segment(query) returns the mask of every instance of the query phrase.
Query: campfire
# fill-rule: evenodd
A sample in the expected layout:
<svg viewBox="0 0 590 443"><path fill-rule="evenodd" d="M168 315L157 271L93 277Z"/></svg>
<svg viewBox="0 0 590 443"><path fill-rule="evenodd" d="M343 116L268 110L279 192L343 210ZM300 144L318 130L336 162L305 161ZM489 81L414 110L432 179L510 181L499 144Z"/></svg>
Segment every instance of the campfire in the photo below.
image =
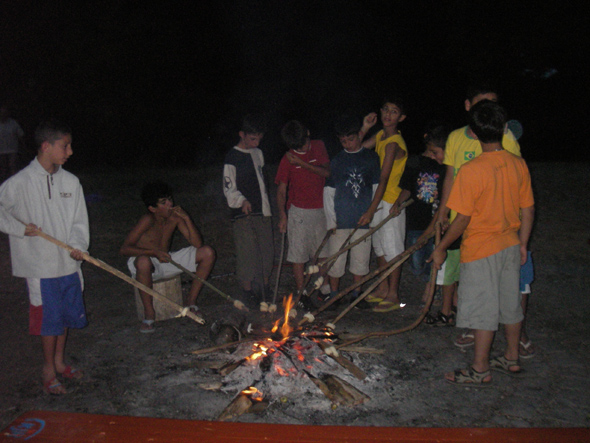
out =
<svg viewBox="0 0 590 443"><path fill-rule="evenodd" d="M335 349L334 342L338 337L329 329L318 325L294 328L290 323L289 313L293 305L292 295L283 301L285 315L275 321L270 331L261 331L268 336L239 344L228 362L220 366L217 370L224 378L222 390L226 392L238 392L238 394L219 416L219 420L229 420L245 413L263 410L271 403L276 401L287 402L290 396L315 394L320 390L335 408L339 405L352 406L366 402L370 398L353 386L347 379L363 380L367 375Z"/></svg>

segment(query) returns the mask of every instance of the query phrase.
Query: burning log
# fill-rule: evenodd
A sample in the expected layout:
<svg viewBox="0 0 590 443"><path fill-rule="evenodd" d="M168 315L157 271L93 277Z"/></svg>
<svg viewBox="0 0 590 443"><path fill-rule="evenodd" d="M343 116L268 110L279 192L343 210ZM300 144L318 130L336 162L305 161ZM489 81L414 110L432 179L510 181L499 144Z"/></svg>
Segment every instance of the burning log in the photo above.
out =
<svg viewBox="0 0 590 443"><path fill-rule="evenodd" d="M311 381L324 393L324 395L334 403L346 406L354 406L365 402L371 398L369 397L344 380L334 375L325 375L320 379L310 376Z"/></svg>
<svg viewBox="0 0 590 443"><path fill-rule="evenodd" d="M344 346L338 348L339 350L344 351L359 353L374 354L385 354L385 351L383 349L379 349L370 347L352 346Z"/></svg>
<svg viewBox="0 0 590 443"><path fill-rule="evenodd" d="M268 406L268 402L263 401L263 394L254 387L251 387L239 393L234 399L222 412L218 418L219 421L226 421L234 419L248 412L259 412L263 410Z"/></svg>
<svg viewBox="0 0 590 443"><path fill-rule="evenodd" d="M247 359L245 358L234 362L229 362L222 366L218 371L218 373L224 376L227 375L232 372L236 369L241 365L247 361Z"/></svg>
<svg viewBox="0 0 590 443"><path fill-rule="evenodd" d="M325 341L318 341L318 344L324 351L328 355L343 367L346 369L358 379L363 380L368 376L364 372L345 357L340 354L327 353L326 350L331 344L328 345Z"/></svg>
<svg viewBox="0 0 590 443"><path fill-rule="evenodd" d="M195 355L200 355L210 353L240 345L244 343L257 341L254 337L249 339L245 339L238 341L223 344L215 346L208 348L200 349L190 352Z"/></svg>

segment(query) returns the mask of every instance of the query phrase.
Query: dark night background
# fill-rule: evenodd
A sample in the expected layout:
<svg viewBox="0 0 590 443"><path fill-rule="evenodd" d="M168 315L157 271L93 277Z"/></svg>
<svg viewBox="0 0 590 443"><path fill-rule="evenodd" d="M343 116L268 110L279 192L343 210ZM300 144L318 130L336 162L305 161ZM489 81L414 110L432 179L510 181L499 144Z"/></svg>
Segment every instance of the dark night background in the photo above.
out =
<svg viewBox="0 0 590 443"><path fill-rule="evenodd" d="M443 119L453 128L464 124L463 102L466 85L475 79L490 78L498 84L502 102L525 129L521 143L524 158L535 161L585 160L588 143L586 86L587 68L587 11L582 3L568 2L380 1L143 1L104 0L71 2L5 0L0 3L0 99L9 102L14 114L29 136L40 119L51 115L63 119L73 127L75 153L67 168L146 166L193 166L218 163L235 142L240 118L247 112L265 112L269 118L269 130L262 147L269 162L277 161L284 152L277 135L281 124L294 117L309 125L313 136L324 139L332 154L338 148L331 129L334 116L347 109L362 115L378 109L380 98L387 91L399 91L408 104L408 117L401 127L411 151L419 152L421 131L429 118Z"/></svg>

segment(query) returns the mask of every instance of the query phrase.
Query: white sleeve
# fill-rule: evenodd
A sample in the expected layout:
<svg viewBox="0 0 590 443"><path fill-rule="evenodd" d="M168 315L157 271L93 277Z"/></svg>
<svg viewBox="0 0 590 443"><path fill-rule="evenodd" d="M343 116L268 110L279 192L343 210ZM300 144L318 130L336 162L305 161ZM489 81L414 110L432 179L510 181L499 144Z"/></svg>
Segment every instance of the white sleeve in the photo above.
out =
<svg viewBox="0 0 590 443"><path fill-rule="evenodd" d="M25 225L22 223L12 215L12 210L15 204L14 195L16 191L10 182L6 181L0 188L0 231L20 238L24 237Z"/></svg>
<svg viewBox="0 0 590 443"><path fill-rule="evenodd" d="M81 186L79 185L76 200L76 206L71 230L67 243L74 248L87 253L90 239L89 232L89 226L87 209L83 191Z"/></svg>
<svg viewBox="0 0 590 443"><path fill-rule="evenodd" d="M240 208L246 199L237 189L236 176L236 170L235 165L225 164L223 174L223 190L228 204L230 208Z"/></svg>
<svg viewBox="0 0 590 443"><path fill-rule="evenodd" d="M327 230L331 230L337 228L336 217L334 206L334 202L335 188L326 186L324 188L323 199L325 216L326 218Z"/></svg>

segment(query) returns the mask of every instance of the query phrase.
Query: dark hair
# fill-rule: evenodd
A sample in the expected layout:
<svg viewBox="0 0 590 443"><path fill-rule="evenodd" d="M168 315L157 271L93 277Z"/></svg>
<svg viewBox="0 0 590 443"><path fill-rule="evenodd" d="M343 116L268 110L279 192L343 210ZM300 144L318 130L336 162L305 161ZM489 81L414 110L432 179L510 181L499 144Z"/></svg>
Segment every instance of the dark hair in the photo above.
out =
<svg viewBox="0 0 590 443"><path fill-rule="evenodd" d="M431 143L435 146L445 149L447 139L450 132L447 126L442 123L438 121L432 121L427 124L425 131L424 139L425 143Z"/></svg>
<svg viewBox="0 0 590 443"><path fill-rule="evenodd" d="M466 97L470 102L479 95L492 93L494 94L498 94L498 89L496 85L490 80L486 80L478 83L473 83L469 85L466 91Z"/></svg>
<svg viewBox="0 0 590 443"><path fill-rule="evenodd" d="M34 134L34 138L37 148L40 148L44 142L54 143L54 142L62 137L67 134L71 134L72 132L69 126L59 121L54 119L49 119L51 120L42 121L37 127Z"/></svg>
<svg viewBox="0 0 590 443"><path fill-rule="evenodd" d="M390 95L385 95L381 101L381 107L385 106L387 103L391 103L397 106L400 110L402 115L406 115L406 108L403 100L400 96L392 94Z"/></svg>
<svg viewBox="0 0 590 443"><path fill-rule="evenodd" d="M355 134L358 135L362 127L360 119L352 115L346 114L339 117L334 126L337 137L344 137Z"/></svg>
<svg viewBox="0 0 590 443"><path fill-rule="evenodd" d="M284 142L289 149L293 149L297 150L304 146L309 138L309 131L303 124L296 120L291 120L284 125L281 130L281 136Z"/></svg>
<svg viewBox="0 0 590 443"><path fill-rule="evenodd" d="M143 186L141 193L141 198L144 203L147 207L156 207L159 199L170 197L172 195L172 191L169 186L165 182L159 181L155 181L147 183Z"/></svg>
<svg viewBox="0 0 590 443"><path fill-rule="evenodd" d="M246 134L262 134L266 132L266 120L263 115L257 114L247 114L242 121L242 125L240 130Z"/></svg>
<svg viewBox="0 0 590 443"><path fill-rule="evenodd" d="M476 104L470 109L469 116L469 126L481 142L488 143L501 142L504 134L504 130L507 119L507 114L503 107L496 103L489 100L482 100Z"/></svg>

